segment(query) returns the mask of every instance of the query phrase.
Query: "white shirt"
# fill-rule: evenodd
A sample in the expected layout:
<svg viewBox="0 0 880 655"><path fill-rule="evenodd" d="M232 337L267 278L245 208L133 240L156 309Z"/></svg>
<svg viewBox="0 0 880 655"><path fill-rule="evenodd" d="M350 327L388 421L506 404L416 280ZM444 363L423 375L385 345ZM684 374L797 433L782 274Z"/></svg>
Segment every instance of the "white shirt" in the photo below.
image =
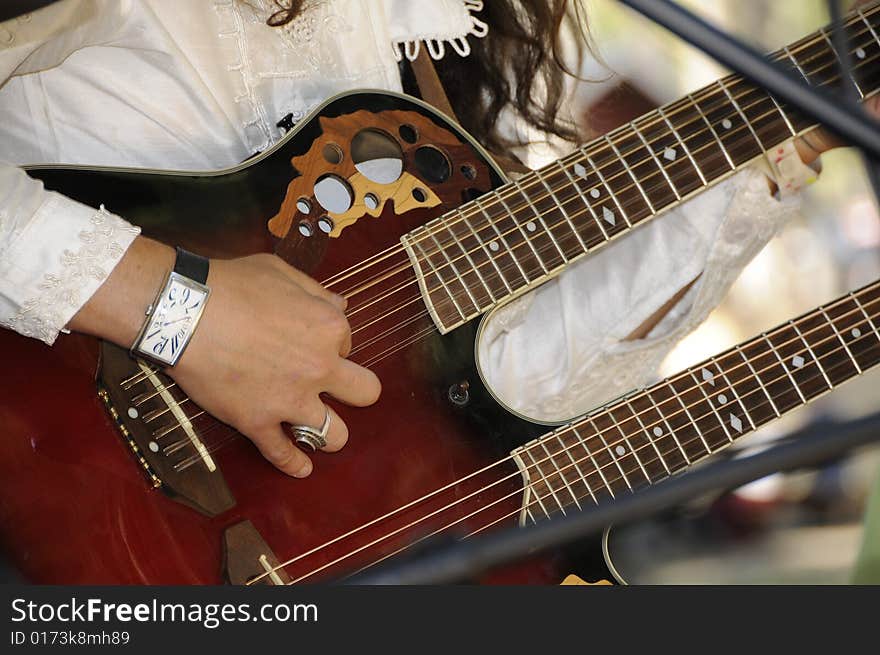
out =
<svg viewBox="0 0 880 655"><path fill-rule="evenodd" d="M271 145L282 135L275 122L290 111L298 119L330 95L358 87L400 90L397 58L425 46L436 59L451 49L467 55L467 39L485 35L480 0L328 0L313 2L292 24L272 29L264 21L277 7L271 0L184 2L169 0L66 0L0 26L0 324L49 343L106 278L138 232L121 217L89 208L42 188L16 166L41 162L188 170L216 169L232 165ZM562 420L647 381L672 345L704 319L742 269L797 207L797 199L780 202L770 197L763 173L749 169L566 270L559 278L501 310L484 331L478 356L484 375L498 397L518 411L541 420ZM646 339L624 342L624 338L702 271L699 281Z"/></svg>

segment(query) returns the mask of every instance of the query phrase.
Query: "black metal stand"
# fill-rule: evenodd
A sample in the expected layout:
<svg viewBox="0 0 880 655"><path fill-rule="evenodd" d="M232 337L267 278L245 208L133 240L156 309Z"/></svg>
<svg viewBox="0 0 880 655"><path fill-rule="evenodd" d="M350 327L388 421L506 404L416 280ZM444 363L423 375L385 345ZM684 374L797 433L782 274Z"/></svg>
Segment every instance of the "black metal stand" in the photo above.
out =
<svg viewBox="0 0 880 655"><path fill-rule="evenodd" d="M625 523L646 517L700 495L719 489L732 489L780 470L791 470L825 461L852 449L880 440L880 415L875 415L842 426L826 424L812 428L796 439L753 456L735 460L707 465L634 494L601 504L592 509L563 516L534 525L441 545L410 558L397 558L382 566L367 570L344 581L352 585L402 585L445 584L470 580L491 568L601 532L608 525ZM832 437L827 433L832 430L837 431Z"/></svg>
<svg viewBox="0 0 880 655"><path fill-rule="evenodd" d="M844 101L827 90L819 87L812 87L760 53L725 33L669 0L619 0L624 4L648 17L777 97L784 100L822 124L848 142L863 149L874 157L880 158L880 130L857 103Z"/></svg>

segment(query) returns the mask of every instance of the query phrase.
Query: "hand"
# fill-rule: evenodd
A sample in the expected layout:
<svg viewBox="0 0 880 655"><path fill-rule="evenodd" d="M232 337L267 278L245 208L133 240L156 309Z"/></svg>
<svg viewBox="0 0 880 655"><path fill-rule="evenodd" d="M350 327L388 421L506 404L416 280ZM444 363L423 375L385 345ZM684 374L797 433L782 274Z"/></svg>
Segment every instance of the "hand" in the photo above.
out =
<svg viewBox="0 0 880 655"><path fill-rule="evenodd" d="M176 366L166 372L204 409L251 439L263 455L280 470L295 477L306 477L313 468L308 456L294 445L281 423L322 426L326 407L318 395L325 392L348 404L362 407L376 402L381 388L376 375L346 359L351 347L350 329L344 314L345 300L321 287L317 282L272 255L256 255L232 260L212 260L208 282L213 292L190 344ZM339 451L347 441L349 431L341 418L331 409L331 422L325 452Z"/></svg>
<svg viewBox="0 0 880 655"><path fill-rule="evenodd" d="M374 374L346 359L351 347L351 333L344 314L345 300L322 288L317 282L271 255L256 255L233 260L212 260L208 282L213 291L191 341L175 367L166 371L199 406L251 439L267 459L286 474L305 478L312 471L311 459L290 440L281 423L321 427L326 413L320 394L327 393L348 404L363 406L377 401L381 385ZM175 262L173 249L144 237L137 237L109 277L69 323L69 328L100 337L129 348L144 321L144 312ZM348 430L342 419L331 410L331 423L325 451L338 451L347 442Z"/></svg>

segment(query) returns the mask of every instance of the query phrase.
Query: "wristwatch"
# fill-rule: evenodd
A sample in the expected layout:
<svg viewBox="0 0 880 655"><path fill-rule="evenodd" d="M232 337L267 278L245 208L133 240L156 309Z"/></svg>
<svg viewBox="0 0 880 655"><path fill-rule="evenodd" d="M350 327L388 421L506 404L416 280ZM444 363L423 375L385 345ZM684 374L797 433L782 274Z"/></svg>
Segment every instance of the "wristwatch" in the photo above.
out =
<svg viewBox="0 0 880 655"><path fill-rule="evenodd" d="M209 260L178 247L174 269L170 272L156 298L146 311L146 320L131 348L132 356L150 361L165 367L171 367L176 364L192 337L210 295L210 288L206 285L209 269Z"/></svg>

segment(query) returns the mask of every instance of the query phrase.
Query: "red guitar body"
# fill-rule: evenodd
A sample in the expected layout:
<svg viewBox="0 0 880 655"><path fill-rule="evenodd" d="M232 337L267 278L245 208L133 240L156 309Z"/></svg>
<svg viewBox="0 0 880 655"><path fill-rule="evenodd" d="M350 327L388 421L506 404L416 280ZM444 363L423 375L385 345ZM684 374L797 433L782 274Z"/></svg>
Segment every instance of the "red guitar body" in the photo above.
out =
<svg viewBox="0 0 880 655"><path fill-rule="evenodd" d="M474 322L441 337L421 311L417 320L395 331L365 329L355 335L356 360L370 365L384 384L380 401L364 410L333 405L352 429L349 444L339 454L314 454L315 472L305 481L281 475L242 437L211 453L232 500L222 511L208 511L176 493L134 447L125 430L143 428L114 393L119 385L106 377L108 351L97 339L63 334L52 348L5 330L0 335L5 372L0 383L0 544L10 563L32 582L70 584L213 584L250 578L262 572L256 555L230 535L229 529L248 521L262 540L268 562L294 561L280 570L282 582L333 580L435 532L456 537L486 526L496 529L518 525L522 484L512 461L470 479L352 535L339 537L505 457L512 448L548 430L517 418L498 405L483 385L474 363ZM145 235L213 257L232 257L258 252L276 252L322 282L398 244L400 236L457 205L453 202L498 187L503 177L484 153L463 131L423 104L399 95L372 92L348 94L330 101L270 151L236 169L208 174L162 174L158 172L48 168L30 171L50 188L97 207L101 204L141 226ZM359 132L358 113L401 146L403 168L439 198L441 203L400 212L396 203L385 202L378 217L363 216L334 236L315 228L309 236L297 230L297 215L284 239L270 233L266 223L290 202L292 181L316 178L316 170L296 170L291 162L299 156L314 161L317 144ZM491 581L557 583L571 570L563 555L557 553L492 576ZM353 327L371 320L394 320L392 308L402 301L392 297L362 310ZM442 153L441 174L416 167L415 149L429 145ZM402 116L417 130L414 144L387 127ZM376 278L375 297L392 292L399 281ZM455 138L445 144L427 136L438 130ZM192 423L200 429L219 427L205 417ZM492 490L468 495L504 477ZM339 144L345 160L352 140ZM109 401L97 392L110 387ZM366 304L356 299L349 311ZM602 569L590 577L609 577ZM195 448L185 453L198 460Z"/></svg>

